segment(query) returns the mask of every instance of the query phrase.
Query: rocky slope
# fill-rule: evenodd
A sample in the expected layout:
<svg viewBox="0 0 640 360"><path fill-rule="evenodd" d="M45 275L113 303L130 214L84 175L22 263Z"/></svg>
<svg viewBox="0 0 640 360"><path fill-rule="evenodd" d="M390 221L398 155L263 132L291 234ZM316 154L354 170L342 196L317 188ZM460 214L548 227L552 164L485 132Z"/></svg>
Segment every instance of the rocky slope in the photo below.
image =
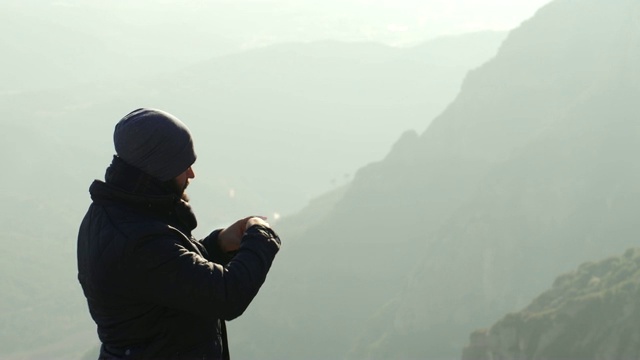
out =
<svg viewBox="0 0 640 360"><path fill-rule="evenodd" d="M640 295L640 250L635 248L626 251L624 255L610 258L602 261L582 264L578 269L557 278L551 289L546 291L520 312L509 314L490 328L474 332L471 336L469 345L465 348L462 360L499 359L527 359L531 360L548 359L640 359L640 306L637 300Z"/></svg>
<svg viewBox="0 0 640 360"><path fill-rule="evenodd" d="M440 192L425 190L439 206L425 206L427 211L420 211L426 224L436 224L424 231L424 255L410 277L396 312L377 344L387 352L366 351L367 356L378 358L428 357L453 358L459 356L462 340L469 326L478 327L503 313L523 306L555 276L587 260L618 252L637 243L634 230L639 201L640 170L634 154L640 151L637 118L640 113L634 98L640 95L640 33L637 2L621 0L609 2L564 0L553 2L509 36L495 59L469 76L457 100L425 133L414 153L422 154L422 163L432 164L430 173L421 179L426 187L436 182L431 178L443 180ZM440 210L438 218L429 211Z"/></svg>

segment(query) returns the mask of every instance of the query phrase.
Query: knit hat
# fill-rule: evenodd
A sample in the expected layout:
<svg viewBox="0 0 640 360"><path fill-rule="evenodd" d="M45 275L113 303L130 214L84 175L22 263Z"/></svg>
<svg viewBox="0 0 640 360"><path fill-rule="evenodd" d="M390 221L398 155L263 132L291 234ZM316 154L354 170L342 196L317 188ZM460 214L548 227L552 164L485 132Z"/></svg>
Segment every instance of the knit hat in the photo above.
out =
<svg viewBox="0 0 640 360"><path fill-rule="evenodd" d="M178 118L162 110L140 108L128 114L116 124L114 134L114 144L117 155L127 163L162 181L167 181L176 177L188 169L197 160L190 131Z"/></svg>

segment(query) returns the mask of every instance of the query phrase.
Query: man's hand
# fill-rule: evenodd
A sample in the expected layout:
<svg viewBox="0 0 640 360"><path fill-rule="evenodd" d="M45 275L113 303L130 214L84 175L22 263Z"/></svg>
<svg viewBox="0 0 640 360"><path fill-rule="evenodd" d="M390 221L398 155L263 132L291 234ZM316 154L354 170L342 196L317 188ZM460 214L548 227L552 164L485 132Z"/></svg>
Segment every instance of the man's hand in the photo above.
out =
<svg viewBox="0 0 640 360"><path fill-rule="evenodd" d="M239 249L244 232L250 227L254 225L261 225L269 228L269 224L265 221L267 217L257 216L253 216L251 217L244 218L237 221L228 227L222 230L218 235L218 243L223 252L231 252Z"/></svg>
<svg viewBox="0 0 640 360"><path fill-rule="evenodd" d="M248 218L245 230L254 225L260 225L266 227L270 227L270 226L265 220L268 218L261 216L255 216L257 217L252 217Z"/></svg>

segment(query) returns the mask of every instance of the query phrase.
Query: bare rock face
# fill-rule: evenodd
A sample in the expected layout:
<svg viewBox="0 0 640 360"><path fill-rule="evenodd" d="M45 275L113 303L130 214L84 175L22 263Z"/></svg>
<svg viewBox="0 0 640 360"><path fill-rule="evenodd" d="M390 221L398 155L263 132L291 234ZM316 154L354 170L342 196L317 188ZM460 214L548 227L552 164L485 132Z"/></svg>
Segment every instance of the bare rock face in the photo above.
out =
<svg viewBox="0 0 640 360"><path fill-rule="evenodd" d="M637 299L640 294L640 249L629 249L621 256L594 263L583 264L577 270L559 277L554 283L552 288L541 295L522 311L507 315L489 329L477 330L471 334L469 344L465 348L461 359L466 360L525 359L529 360L548 359L640 359L640 304Z"/></svg>

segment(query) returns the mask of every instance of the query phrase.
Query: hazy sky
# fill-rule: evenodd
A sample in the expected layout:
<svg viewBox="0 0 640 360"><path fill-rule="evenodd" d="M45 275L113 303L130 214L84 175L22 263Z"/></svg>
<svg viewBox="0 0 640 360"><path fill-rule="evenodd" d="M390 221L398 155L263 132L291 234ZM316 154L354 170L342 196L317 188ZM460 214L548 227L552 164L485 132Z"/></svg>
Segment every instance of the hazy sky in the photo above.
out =
<svg viewBox="0 0 640 360"><path fill-rule="evenodd" d="M352 41L357 40L379 41L394 44L410 44L443 35L490 29L495 30L508 30L517 26L551 0L321 0L116 0L58 0L54 1L32 0L25 3L37 6L49 6L59 9L80 8L99 11L83 14L88 17L95 16L103 17L114 16L130 24L134 23L141 26L163 24L176 26L175 30L215 32L223 37L238 39L241 33L242 47L251 47L282 41L297 41L327 39Z"/></svg>
<svg viewBox="0 0 640 360"><path fill-rule="evenodd" d="M64 85L64 81L55 78L66 66L81 66L70 77L91 81L107 70L110 77L128 78L129 72L114 70L120 65L138 75L155 74L170 71L219 56L278 43L323 41L374 42L400 46L411 46L442 36L486 30L511 30L530 17L549 0L224 0L1 0L0 5L0 44L6 52L0 62L5 72L2 76L4 84L0 84L0 93L51 84ZM143 59L155 59L151 64Z"/></svg>

